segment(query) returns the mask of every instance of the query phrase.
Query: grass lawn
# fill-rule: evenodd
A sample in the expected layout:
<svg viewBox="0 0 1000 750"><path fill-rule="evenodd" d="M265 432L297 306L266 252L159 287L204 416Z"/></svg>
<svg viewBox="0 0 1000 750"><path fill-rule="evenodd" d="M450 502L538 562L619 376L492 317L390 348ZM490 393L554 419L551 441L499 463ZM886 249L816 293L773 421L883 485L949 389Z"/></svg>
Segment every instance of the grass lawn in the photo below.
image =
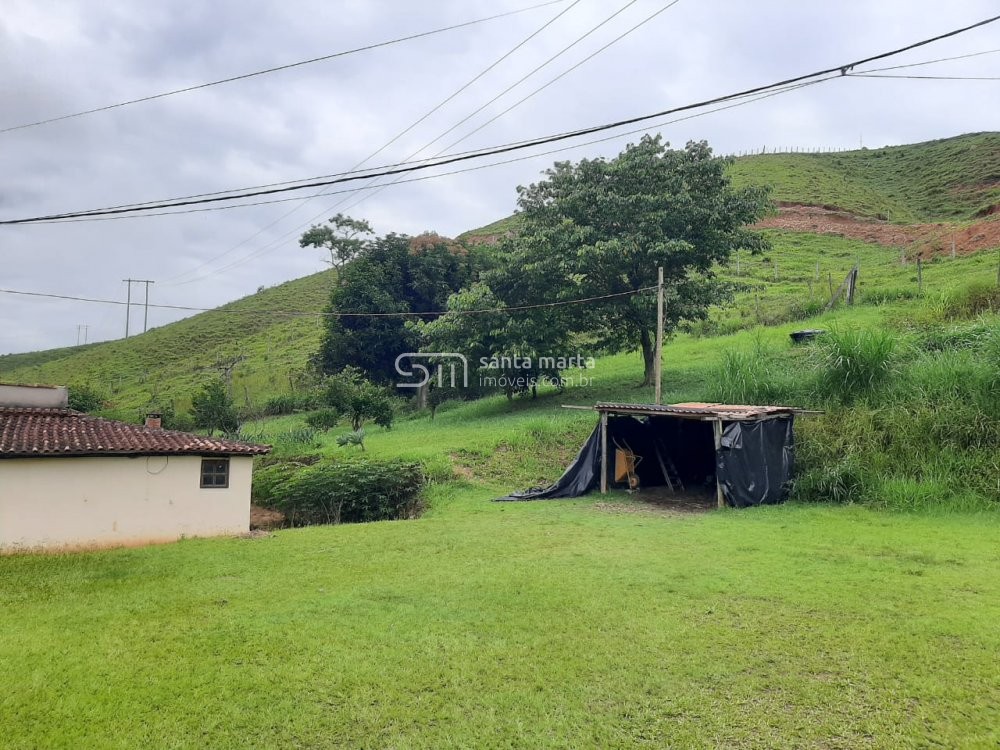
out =
<svg viewBox="0 0 1000 750"><path fill-rule="evenodd" d="M418 521L290 530L255 540L192 540L161 547L77 555L0 557L0 661L5 675L0 707L3 747L613 747L995 747L1000 737L1000 578L1000 520L995 516L883 514L854 507L782 507L675 517L640 511L629 498L615 497L609 510L596 498L516 504L488 503L494 490L452 484L435 487L430 511Z"/></svg>

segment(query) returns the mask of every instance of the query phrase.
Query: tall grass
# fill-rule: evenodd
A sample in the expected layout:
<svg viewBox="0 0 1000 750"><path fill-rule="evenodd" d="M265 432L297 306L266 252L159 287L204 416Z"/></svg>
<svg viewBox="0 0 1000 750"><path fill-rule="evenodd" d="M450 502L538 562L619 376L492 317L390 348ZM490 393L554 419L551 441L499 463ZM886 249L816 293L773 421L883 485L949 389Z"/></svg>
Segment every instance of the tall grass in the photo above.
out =
<svg viewBox="0 0 1000 750"><path fill-rule="evenodd" d="M896 337L891 333L875 329L844 329L830 331L819 339L819 349L821 353L823 375L817 382L819 396L848 402L863 394L868 393L887 380L892 370L892 360L897 344Z"/></svg>

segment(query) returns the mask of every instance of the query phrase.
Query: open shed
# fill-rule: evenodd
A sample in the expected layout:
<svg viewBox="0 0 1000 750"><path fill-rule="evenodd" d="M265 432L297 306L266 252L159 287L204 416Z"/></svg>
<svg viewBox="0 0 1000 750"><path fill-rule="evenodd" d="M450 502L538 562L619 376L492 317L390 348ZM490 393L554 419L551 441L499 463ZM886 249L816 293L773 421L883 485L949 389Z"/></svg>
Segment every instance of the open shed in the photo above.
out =
<svg viewBox="0 0 1000 750"><path fill-rule="evenodd" d="M603 493L613 488L638 489L663 486L669 492L695 491L714 494L718 506L745 507L782 502L786 497L794 462L793 417L802 411L791 407L685 403L671 405L599 403L592 408L599 414L599 422L574 461L555 484L509 495L503 500L523 500L576 497L598 489Z"/></svg>

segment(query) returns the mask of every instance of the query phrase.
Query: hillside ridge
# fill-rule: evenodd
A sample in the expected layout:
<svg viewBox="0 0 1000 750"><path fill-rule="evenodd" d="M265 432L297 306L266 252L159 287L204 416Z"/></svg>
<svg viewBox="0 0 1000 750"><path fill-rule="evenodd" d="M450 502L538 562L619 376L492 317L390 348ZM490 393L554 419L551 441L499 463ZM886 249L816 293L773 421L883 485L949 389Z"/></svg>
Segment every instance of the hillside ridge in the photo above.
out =
<svg viewBox="0 0 1000 750"><path fill-rule="evenodd" d="M827 154L769 154L737 158L733 169L737 184L751 179L771 184L779 210L760 224L775 244L769 258L753 263L759 267L751 302L739 303L763 321L803 302L797 297L812 296L816 274L842 276L849 268L848 259L865 255L867 271L876 263L879 284L909 285L914 274L899 260L949 256L953 240L958 256L1000 247L1000 215L988 215L1000 202L1000 133L978 133L905 146ZM191 395L219 371L215 364L242 357L232 376L236 402L248 405L293 390L293 379L317 350L322 336L322 316L276 316L281 311L321 311L327 305L334 272L324 271L274 286L217 308L124 340L0 356L0 380L52 384L86 385L106 395L115 408L138 415L144 407L166 401L179 410L188 408ZM473 244L494 242L517 227L516 214L458 236ZM991 273L987 265L941 267L944 277ZM941 197L938 209L927 203L934 195ZM720 323L734 313L720 310ZM745 258L742 273L752 266Z"/></svg>

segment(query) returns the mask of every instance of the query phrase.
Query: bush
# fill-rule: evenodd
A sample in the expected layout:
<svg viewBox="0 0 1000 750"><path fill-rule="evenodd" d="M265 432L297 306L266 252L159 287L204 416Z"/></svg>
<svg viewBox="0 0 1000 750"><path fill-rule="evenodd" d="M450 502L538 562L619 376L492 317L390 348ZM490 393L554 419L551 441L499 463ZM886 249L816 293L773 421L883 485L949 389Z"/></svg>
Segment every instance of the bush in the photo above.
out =
<svg viewBox="0 0 1000 750"><path fill-rule="evenodd" d="M1000 287L993 283L977 282L966 286L949 294L945 299L943 305L943 314L949 319L956 319L971 318L986 312L1000 313Z"/></svg>
<svg viewBox="0 0 1000 750"><path fill-rule="evenodd" d="M420 464L397 459L383 460L353 457L332 463L326 463L299 470L284 480L276 469L274 480L264 478L264 487L272 480L272 493L275 489L281 494L270 502L271 507L281 511L292 526L319 524L364 522L410 518L418 512L426 480Z"/></svg>
<svg viewBox="0 0 1000 750"><path fill-rule="evenodd" d="M261 410L263 416L274 416L287 415L299 412L313 410L320 406L320 396L315 392L296 394L286 394L273 397L267 400Z"/></svg>
<svg viewBox="0 0 1000 750"><path fill-rule="evenodd" d="M324 432L337 425L340 419L340 414L336 409L324 408L309 414L305 419L306 424L313 428Z"/></svg>
<svg viewBox="0 0 1000 750"><path fill-rule="evenodd" d="M819 393L826 397L834 397L846 402L873 389L882 383L891 372L892 357L897 340L887 332L869 329L857 330L849 329L829 332L819 339L823 372L819 382Z"/></svg>
<svg viewBox="0 0 1000 750"><path fill-rule="evenodd" d="M68 389L68 404L69 408L82 412L95 412L100 410L104 407L105 397L101 392L87 385L71 385Z"/></svg>
<svg viewBox="0 0 1000 750"><path fill-rule="evenodd" d="M337 444L342 447L354 445L359 446L361 450L365 450L364 442L365 434L363 427L352 432L338 436L336 440Z"/></svg>

